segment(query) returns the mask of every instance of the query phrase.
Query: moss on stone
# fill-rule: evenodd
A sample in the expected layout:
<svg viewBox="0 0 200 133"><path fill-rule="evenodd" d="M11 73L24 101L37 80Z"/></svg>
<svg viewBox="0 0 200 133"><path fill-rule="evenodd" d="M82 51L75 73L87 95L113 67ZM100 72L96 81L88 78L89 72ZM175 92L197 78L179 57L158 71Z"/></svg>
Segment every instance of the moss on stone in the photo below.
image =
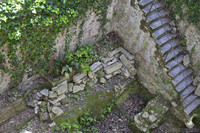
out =
<svg viewBox="0 0 200 133"><path fill-rule="evenodd" d="M75 106L72 110L68 111L65 112L65 114L54 119L56 120L54 120L59 126L62 123L67 121L71 123L76 123L79 117L83 115L83 113L90 109L93 115L96 116L100 115L102 109L106 108L108 104L112 101L113 97L110 91L105 93L101 91L97 93L96 94L92 94L86 97L84 106L83 104L82 104Z"/></svg>

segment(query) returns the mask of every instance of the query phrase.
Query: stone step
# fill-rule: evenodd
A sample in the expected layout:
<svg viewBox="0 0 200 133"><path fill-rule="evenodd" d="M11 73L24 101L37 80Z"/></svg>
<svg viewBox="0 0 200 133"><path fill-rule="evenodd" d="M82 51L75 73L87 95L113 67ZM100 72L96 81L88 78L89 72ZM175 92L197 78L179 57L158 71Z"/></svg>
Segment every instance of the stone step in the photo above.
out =
<svg viewBox="0 0 200 133"><path fill-rule="evenodd" d="M150 26L152 30L155 30L166 24L170 22L170 19L166 17L162 18L161 18L151 23Z"/></svg>
<svg viewBox="0 0 200 133"><path fill-rule="evenodd" d="M150 13L152 14L147 15L147 21L150 22L154 21L159 18L162 17L163 17L169 14L169 11L162 9L162 10L154 12Z"/></svg>
<svg viewBox="0 0 200 133"><path fill-rule="evenodd" d="M173 59L177 57L177 55L181 53L183 50L183 48L182 47L178 47L178 48L173 49L162 58L164 59L166 63Z"/></svg>
<svg viewBox="0 0 200 133"><path fill-rule="evenodd" d="M172 26L171 26L167 24L168 25L165 25L161 27L152 33L153 38L156 39L161 38L159 37L163 35L163 34L172 30Z"/></svg>
<svg viewBox="0 0 200 133"><path fill-rule="evenodd" d="M176 48L174 47L178 46L179 42L178 40L171 40L165 44L162 46L161 46L160 50L162 55L163 55L167 52L173 48Z"/></svg>
<svg viewBox="0 0 200 133"><path fill-rule="evenodd" d="M184 109L184 112L188 115L193 111L194 111L196 107L198 107L200 103L200 99L197 99L195 100Z"/></svg>
<svg viewBox="0 0 200 133"><path fill-rule="evenodd" d="M188 77L186 78L175 87L178 92L182 91L183 90L189 86L193 81L194 80L190 77Z"/></svg>
<svg viewBox="0 0 200 133"><path fill-rule="evenodd" d="M180 55L178 56L165 65L170 71L172 69L183 61L184 55Z"/></svg>
<svg viewBox="0 0 200 133"><path fill-rule="evenodd" d="M176 86L177 85L183 80L187 77L193 72L192 69L188 69L187 67L187 69L183 71L175 77L172 81L173 85Z"/></svg>
<svg viewBox="0 0 200 133"><path fill-rule="evenodd" d="M176 76L186 68L181 64L180 64L174 68L173 69L169 71L169 75L173 78Z"/></svg>
<svg viewBox="0 0 200 133"><path fill-rule="evenodd" d="M156 42L159 46L163 46L162 45L176 37L176 34L166 33L168 34L166 34L160 38L156 40Z"/></svg>
<svg viewBox="0 0 200 133"><path fill-rule="evenodd" d="M139 3L140 4L138 5L145 6L153 2L155 0L140 0Z"/></svg>
<svg viewBox="0 0 200 133"><path fill-rule="evenodd" d="M185 99L184 99L182 103L185 108L187 105L188 105L197 98L197 96L192 94L190 95Z"/></svg>
<svg viewBox="0 0 200 133"><path fill-rule="evenodd" d="M184 98L185 100L185 98L193 92L195 92L193 91L197 88L192 85L191 85L189 86L182 92L180 96L182 101Z"/></svg>
<svg viewBox="0 0 200 133"><path fill-rule="evenodd" d="M143 10L145 14L147 14L158 10L164 7L165 5L165 4L158 2L156 3L152 3L147 5Z"/></svg>

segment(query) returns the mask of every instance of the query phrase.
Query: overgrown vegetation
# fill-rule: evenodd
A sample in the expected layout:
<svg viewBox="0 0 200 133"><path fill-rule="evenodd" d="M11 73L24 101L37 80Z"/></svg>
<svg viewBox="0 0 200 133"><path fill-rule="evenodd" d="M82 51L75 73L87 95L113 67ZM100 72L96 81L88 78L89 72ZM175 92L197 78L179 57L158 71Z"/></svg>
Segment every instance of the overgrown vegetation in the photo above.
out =
<svg viewBox="0 0 200 133"><path fill-rule="evenodd" d="M199 29L200 31L200 23L199 25L200 17L200 8L199 4L200 6L200 1L198 0L167 0L167 4L169 8L173 10L174 13L179 15L181 19L186 19L190 22L196 25Z"/></svg>
<svg viewBox="0 0 200 133"><path fill-rule="evenodd" d="M54 48L55 44L55 40L58 35L58 33L70 27L83 17L88 10L92 9L96 12L100 13L104 11L111 0L106 1L98 0L34 0L8 0L4 2L0 2L0 61L0 68L4 69L6 73L12 74L12 80L18 82L22 76L26 73L32 74L35 73L41 73L50 72L49 63L52 59L52 55L57 51ZM88 70L88 67L82 62L80 66L84 70ZM79 58L79 54L75 56ZM58 68L61 66L57 66Z"/></svg>
<svg viewBox="0 0 200 133"><path fill-rule="evenodd" d="M78 68L80 68L81 71L85 72L89 71L90 73L91 69L89 65L93 60L95 58L93 58L96 52L95 47L90 45L87 46L78 48L79 49L75 52L74 56L68 49L67 53L66 51L65 62L67 65L64 67L63 68L64 71L68 71L68 70L72 71L72 68L79 70Z"/></svg>

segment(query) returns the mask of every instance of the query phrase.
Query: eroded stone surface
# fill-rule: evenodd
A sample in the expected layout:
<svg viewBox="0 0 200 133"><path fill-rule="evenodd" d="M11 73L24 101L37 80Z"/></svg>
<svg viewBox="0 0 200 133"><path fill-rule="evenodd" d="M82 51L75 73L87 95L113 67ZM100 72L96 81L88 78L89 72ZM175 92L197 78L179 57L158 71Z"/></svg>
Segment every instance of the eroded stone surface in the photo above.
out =
<svg viewBox="0 0 200 133"><path fill-rule="evenodd" d="M157 97L155 98L148 103L146 107L142 110L143 111L134 116L135 126L139 128L142 131L146 130L146 131L156 127L158 126L159 122L161 122L162 118L163 116L164 118L164 114L169 110L169 108L166 102L161 99L163 98L159 97Z"/></svg>

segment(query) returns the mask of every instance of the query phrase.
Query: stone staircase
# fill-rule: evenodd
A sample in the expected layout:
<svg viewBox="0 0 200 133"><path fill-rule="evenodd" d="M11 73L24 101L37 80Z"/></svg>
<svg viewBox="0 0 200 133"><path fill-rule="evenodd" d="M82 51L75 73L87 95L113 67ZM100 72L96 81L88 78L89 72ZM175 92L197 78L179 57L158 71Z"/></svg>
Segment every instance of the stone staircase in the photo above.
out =
<svg viewBox="0 0 200 133"><path fill-rule="evenodd" d="M163 2L155 0L140 0L139 3L141 8L145 15L146 19L146 21L149 25L150 30L152 34L151 34L157 44L158 48L159 53L160 52L165 63L165 67L167 68L168 75L171 77L172 83L179 94L180 95L180 99L184 108L184 112L188 115L190 115L200 104L200 98L194 94L196 87L192 85L193 81L193 71L190 67L184 66L183 59L186 54L185 55L186 52L181 44L179 39L177 38L178 34L173 30L176 30L175 25L171 23L171 21L168 15L170 12L169 10L165 8L165 2Z"/></svg>

